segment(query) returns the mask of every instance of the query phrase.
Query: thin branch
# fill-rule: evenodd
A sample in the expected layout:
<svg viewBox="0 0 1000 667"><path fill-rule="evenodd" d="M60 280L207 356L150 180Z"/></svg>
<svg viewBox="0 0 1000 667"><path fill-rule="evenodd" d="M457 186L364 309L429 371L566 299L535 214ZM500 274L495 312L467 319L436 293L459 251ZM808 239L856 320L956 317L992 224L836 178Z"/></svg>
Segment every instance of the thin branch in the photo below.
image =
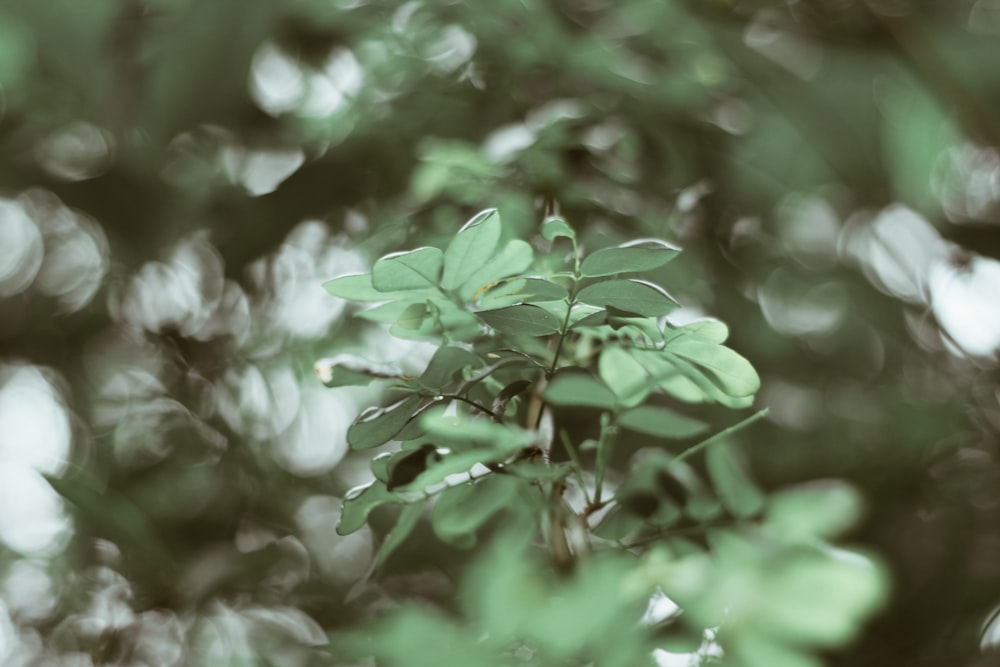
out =
<svg viewBox="0 0 1000 667"><path fill-rule="evenodd" d="M679 462L691 457L697 453L747 427L767 416L769 410L764 408L734 425L727 428L695 445L676 456L672 462Z"/></svg>

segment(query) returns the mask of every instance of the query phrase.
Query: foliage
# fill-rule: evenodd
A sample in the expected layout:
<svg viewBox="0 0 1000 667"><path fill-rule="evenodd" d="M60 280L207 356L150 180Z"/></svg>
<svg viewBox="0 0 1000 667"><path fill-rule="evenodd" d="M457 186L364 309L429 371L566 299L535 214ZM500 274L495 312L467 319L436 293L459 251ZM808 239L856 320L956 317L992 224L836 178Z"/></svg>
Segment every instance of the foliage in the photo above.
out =
<svg viewBox="0 0 1000 667"><path fill-rule="evenodd" d="M356 315L389 325L395 337L429 339L439 346L420 376L390 375L357 359L323 360L317 367L327 386L387 381L387 404L365 410L347 431L348 443L360 451L400 442L372 459L373 482L346 493L338 530L343 535L359 530L376 507L401 506L372 563L376 573L419 523L426 504L435 535L457 548L474 548L483 532L492 536L460 586L464 622L435 617L407 606L356 635L354 651L383 658L393 665L636 664L682 640L659 637L653 622L639 623L644 603L658 591L684 608L682 635L698 649L707 631L731 664L753 667L812 665L809 649L845 644L883 597L885 577L869 559L829 548L822 540L836 535L856 519L858 502L849 489L835 486L786 491L768 498L757 488L729 439L765 413L759 412L699 442L709 425L684 413L684 405L713 402L737 409L749 407L761 383L750 362L724 345L729 329L716 319L676 326L666 318L677 302L661 285L640 278L672 260L679 250L665 241L649 238L583 254L573 229L561 217L546 218L533 245L508 236L496 209L487 209L466 222L442 251L431 246L385 255L365 274L344 276L324 284L329 293L349 300L380 303ZM538 541L543 539L549 560L538 559ZM706 459L700 471L692 459L704 450Z"/></svg>
<svg viewBox="0 0 1000 667"><path fill-rule="evenodd" d="M994 1L567 0L483 3L349 0L103 0L99 3L0 1L0 530L0 664L16 666L348 665L445 660L436 649L449 644L469 663L571 656L564 639L598 662L614 651L671 666L730 661L866 666L966 667L994 661L1000 642L1000 406L997 389L1000 174L1000 80L993 74L1000 24ZM495 222L486 220L446 257L461 225L486 203L504 217L494 252L486 253ZM361 312L319 287L324 278L370 272L336 280L336 289L378 305ZM443 389L502 415L503 425L459 398L410 418ZM572 568L554 564L551 525L562 523ZM582 315L551 367L569 298ZM378 481L340 513L343 497L374 476ZM601 508L576 523L602 486ZM592 596L602 601L586 616L575 603ZM579 640L600 625L608 643ZM468 387L462 385L499 362L509 363ZM541 595L516 587L522 575Z"/></svg>

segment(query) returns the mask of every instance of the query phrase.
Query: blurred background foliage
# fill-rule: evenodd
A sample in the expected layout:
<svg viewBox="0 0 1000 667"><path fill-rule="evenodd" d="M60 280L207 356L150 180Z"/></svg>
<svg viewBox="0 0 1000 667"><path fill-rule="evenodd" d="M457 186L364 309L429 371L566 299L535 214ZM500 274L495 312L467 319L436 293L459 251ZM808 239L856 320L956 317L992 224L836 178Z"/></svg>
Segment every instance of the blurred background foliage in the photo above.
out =
<svg viewBox="0 0 1000 667"><path fill-rule="evenodd" d="M519 235L535 231L547 202L556 202L592 248L637 237L662 236L686 250L661 276L690 318L706 313L730 323L733 346L758 367L770 418L743 436L752 468L767 489L818 478L841 477L859 489L867 511L846 540L882 559L891 575L890 599L853 642L825 656L829 665L989 665L1000 633L991 620L1000 600L1000 414L996 352L1000 343L1000 79L1000 4L995 0L557 0L549 3L369 2L362 0L102 0L91 2L4 0L0 3L0 462L0 663L14 665L337 665L326 637L408 599L450 609L460 556L424 530L377 584L360 586L389 517L345 538L334 533L342 495L366 478L368 457L346 451L345 426L379 395L372 388L325 390L310 372L316 357L346 350L420 370L434 348L391 340L381 329L350 324L344 304L321 290L324 279L365 269L383 252L446 241L473 212L493 205ZM412 613L398 618L417 634L450 632Z"/></svg>

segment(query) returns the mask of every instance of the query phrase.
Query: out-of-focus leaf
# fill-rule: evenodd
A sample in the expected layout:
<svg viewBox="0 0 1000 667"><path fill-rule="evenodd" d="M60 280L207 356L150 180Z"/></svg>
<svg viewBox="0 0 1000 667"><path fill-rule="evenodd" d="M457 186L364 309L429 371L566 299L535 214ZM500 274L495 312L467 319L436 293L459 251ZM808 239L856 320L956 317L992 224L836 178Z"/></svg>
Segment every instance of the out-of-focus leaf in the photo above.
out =
<svg viewBox="0 0 1000 667"><path fill-rule="evenodd" d="M154 522L142 510L126 497L108 490L100 490L94 480L80 478L61 478L50 475L42 475L58 494L77 508L85 519L93 524L109 539L122 546L124 551L138 555L151 566L165 573L173 569L174 565L170 550L157 531Z"/></svg>
<svg viewBox="0 0 1000 667"><path fill-rule="evenodd" d="M837 480L822 480L780 490L769 498L765 521L768 527L784 538L794 540L835 537L856 522L862 510L862 502L859 493L844 482Z"/></svg>
<svg viewBox="0 0 1000 667"><path fill-rule="evenodd" d="M475 447L485 447L495 449L503 453L511 453L533 441L535 434L512 425L496 423L488 418L470 417L462 414L448 415L439 409L429 411L421 417L421 422L430 437L442 445L457 451Z"/></svg>
<svg viewBox="0 0 1000 667"><path fill-rule="evenodd" d="M749 476L745 468L745 464L727 441L713 443L705 453L708 473L712 481L713 486L727 510L734 516L744 518L757 514L764 505L765 499L762 493Z"/></svg>
<svg viewBox="0 0 1000 667"><path fill-rule="evenodd" d="M432 513L433 528L440 538L449 542L466 535L473 535L478 528L495 514L517 499L518 494L523 490L524 483L513 477L501 475L492 475L473 483L462 484L447 490L440 495L434 506Z"/></svg>
<svg viewBox="0 0 1000 667"><path fill-rule="evenodd" d="M886 588L884 574L876 564L860 554L832 549L826 552L816 551L802 553L785 561L781 567L768 570L764 589L768 594L761 598L754 618L756 634L772 637L792 644L831 647L849 642L859 631L862 619L872 613L883 601Z"/></svg>
<svg viewBox="0 0 1000 667"><path fill-rule="evenodd" d="M623 427L641 433L661 438L676 439L683 439L698 435L708 430L709 425L699 420L686 416L664 407L645 405L641 405L627 410L619 416L617 423Z"/></svg>
<svg viewBox="0 0 1000 667"><path fill-rule="evenodd" d="M411 667L501 667L502 663L494 658L490 647L469 634L467 627L456 627L451 620L424 605L416 605L411 603L397 610L374 630L369 627L348 636L341 641L354 657L376 656L380 664Z"/></svg>
<svg viewBox="0 0 1000 667"><path fill-rule="evenodd" d="M556 376L543 392L543 398L552 405L565 406L594 407L604 409L612 409L616 403L616 396L605 383L589 375L564 373Z"/></svg>
<svg viewBox="0 0 1000 667"><path fill-rule="evenodd" d="M373 561L373 568L377 569L383 565L390 556L406 539L413 531L420 519L423 511L423 501L405 505L399 515L395 524L384 539Z"/></svg>

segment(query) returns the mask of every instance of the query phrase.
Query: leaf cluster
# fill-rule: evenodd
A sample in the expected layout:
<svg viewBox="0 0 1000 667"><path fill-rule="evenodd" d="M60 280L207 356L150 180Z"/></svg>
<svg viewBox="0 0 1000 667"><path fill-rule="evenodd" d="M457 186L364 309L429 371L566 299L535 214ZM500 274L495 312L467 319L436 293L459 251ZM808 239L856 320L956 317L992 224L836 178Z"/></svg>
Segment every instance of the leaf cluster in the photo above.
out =
<svg viewBox="0 0 1000 667"><path fill-rule="evenodd" d="M496 536L488 559L476 561L463 589L468 614L490 638L485 643L462 641L461 657L424 654L436 664L549 664L596 659L601 664L628 664L660 641L655 629L634 627L634 604L655 589L666 590L692 612L685 627L701 639L711 626L721 624L734 589L753 585L760 600L794 586L780 577L772 582L761 573L770 553L787 555L792 574L819 586L829 576L855 586L858 597L833 599L834 610L821 613L807 599L799 612L817 618L808 642L828 646L844 640L881 594L880 574L836 564L816 549L823 539L840 531L857 516L857 498L841 488L791 492L769 498L753 480L731 436L766 415L759 411L716 433L697 415L699 403L744 410L751 405L761 382L751 363L725 344L730 330L711 318L676 326L667 317L679 303L649 275L669 263L680 250L662 239L642 239L585 253L572 227L562 218L546 218L533 242L508 239L497 209L476 214L443 249L428 247L386 255L375 262L370 273L337 278L324 284L331 295L369 304L358 317L386 325L398 337L434 341L439 346L423 372L414 377L358 358L342 357L323 361L321 377L329 387L383 381L386 401L363 411L346 434L354 450L383 449L371 460L372 482L346 493L338 530L343 535L360 529L380 506L395 505L400 509L372 564L377 571L427 514L436 537L457 548L472 548L487 530ZM358 649L402 665L408 658L397 650L417 635L449 637L462 631L447 621L401 612L381 630L382 644ZM777 602L729 628L727 641L754 666L770 655L809 659L778 640L761 644L761 619L786 607ZM494 662L518 646L530 652L530 659ZM635 641L592 642L603 631ZM546 566L534 564L540 544L548 554ZM591 606L602 599L606 615ZM691 570L705 576L685 581Z"/></svg>

